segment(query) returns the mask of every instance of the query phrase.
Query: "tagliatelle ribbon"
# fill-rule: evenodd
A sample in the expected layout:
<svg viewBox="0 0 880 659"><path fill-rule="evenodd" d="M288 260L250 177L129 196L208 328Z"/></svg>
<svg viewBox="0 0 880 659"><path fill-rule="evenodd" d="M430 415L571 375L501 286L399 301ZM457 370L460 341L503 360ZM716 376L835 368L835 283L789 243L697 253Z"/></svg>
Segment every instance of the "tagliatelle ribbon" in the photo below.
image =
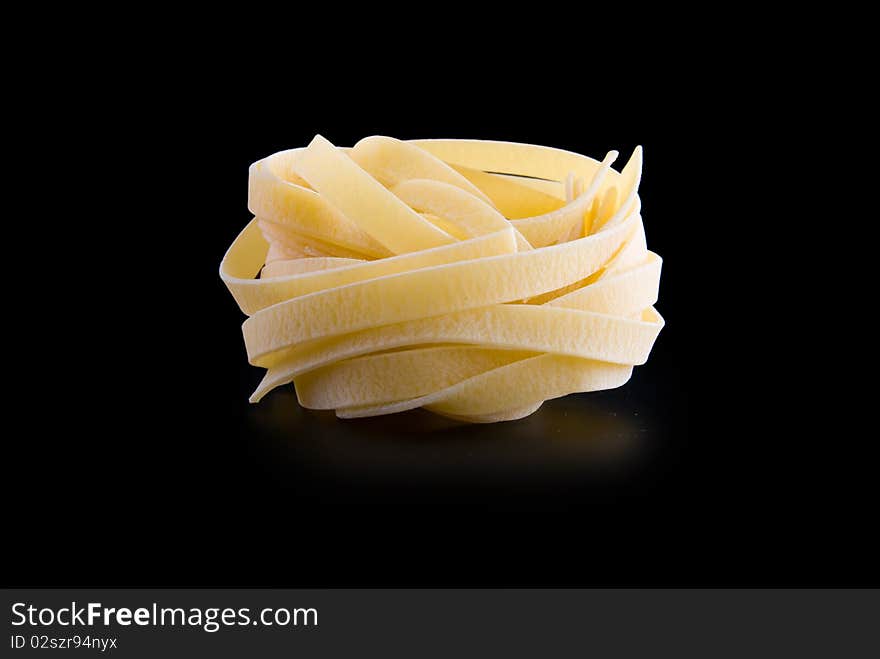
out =
<svg viewBox="0 0 880 659"><path fill-rule="evenodd" d="M301 405L314 409L334 409L339 417L376 416L420 407L471 423L510 420L531 414L548 398L621 386L630 378L633 366L644 363L664 322L653 307L658 295L661 258L647 249L637 193L643 159L638 147L620 173L610 167L618 154L612 152L601 162L563 150L526 144L469 140L399 140L370 136L350 149L338 148L318 135L308 147L277 153L250 166L249 207L255 216L231 245L221 264L220 275L247 318L243 330L249 362L268 369L250 401L257 402L273 388L293 382Z"/></svg>

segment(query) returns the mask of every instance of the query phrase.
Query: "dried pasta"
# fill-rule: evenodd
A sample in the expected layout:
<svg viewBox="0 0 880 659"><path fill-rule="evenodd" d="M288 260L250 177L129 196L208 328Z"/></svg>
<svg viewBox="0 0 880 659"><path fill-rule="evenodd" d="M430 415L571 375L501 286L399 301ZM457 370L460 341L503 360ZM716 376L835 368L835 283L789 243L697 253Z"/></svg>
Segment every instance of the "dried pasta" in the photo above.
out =
<svg viewBox="0 0 880 659"><path fill-rule="evenodd" d="M268 370L250 400L255 403L277 386L294 383L300 404L311 409L332 409L343 418L382 415L420 407L470 423L519 419L535 411L548 398L621 386L630 378L633 366L644 363L664 323L656 309L662 259L647 249L638 193L643 159L639 146L619 172L612 168L616 151L599 161L563 150L527 144L471 140L399 140L381 136L367 137L350 149L338 148L319 135L307 147L280 152L252 164L249 174L249 208L255 216L231 245L221 264L220 275L247 318L242 326L249 362Z"/></svg>

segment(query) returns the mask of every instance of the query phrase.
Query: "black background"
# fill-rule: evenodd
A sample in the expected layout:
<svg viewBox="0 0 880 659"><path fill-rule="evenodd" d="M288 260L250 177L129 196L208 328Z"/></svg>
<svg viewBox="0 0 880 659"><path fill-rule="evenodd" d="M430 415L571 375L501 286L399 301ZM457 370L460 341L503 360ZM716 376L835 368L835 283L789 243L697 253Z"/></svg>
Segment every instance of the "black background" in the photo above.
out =
<svg viewBox="0 0 880 659"><path fill-rule="evenodd" d="M239 68L196 52L171 64L133 62L128 84L102 79L85 99L82 158L110 170L113 184L90 182L103 202L76 208L77 231L70 234L93 250L75 266L97 291L84 306L78 276L60 296L68 346L52 348L50 371L42 373L30 430L6 444L11 586L687 586L878 585L877 548L869 533L875 495L855 437L805 428L815 413L793 390L800 376L778 357L799 349L776 340L778 328L751 274L773 280L775 265L760 251L753 231L772 192L749 178L750 155L783 139L772 108L734 90L745 74L716 64L710 80L673 48L643 53L637 62L545 49L546 57L527 66L483 54L477 69L449 55L416 61L416 73L387 66L407 50L375 45L339 67L268 54ZM551 401L526 421L462 427L421 412L353 422L298 408L291 387L275 392L256 407L246 402L261 373L247 365L239 326L243 318L217 275L220 258L249 216L246 206L247 165L275 151L306 144L316 132L344 146L368 135L502 139L556 146L598 157L618 148L623 162L637 143L646 149L641 198L649 247L665 258L658 308L667 321L649 361L623 389Z"/></svg>

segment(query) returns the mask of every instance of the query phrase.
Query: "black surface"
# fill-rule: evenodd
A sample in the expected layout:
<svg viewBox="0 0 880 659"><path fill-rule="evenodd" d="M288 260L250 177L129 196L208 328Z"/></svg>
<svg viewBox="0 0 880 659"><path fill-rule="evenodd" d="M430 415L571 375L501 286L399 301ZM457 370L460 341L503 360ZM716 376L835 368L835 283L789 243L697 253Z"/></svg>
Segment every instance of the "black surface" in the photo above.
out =
<svg viewBox="0 0 880 659"><path fill-rule="evenodd" d="M767 193L759 184L743 194L743 161L768 127L726 85L723 71L711 86L676 59L654 67L649 57L631 75L641 83L632 88L610 67L583 96L574 90L578 68L545 65L538 93L528 71L503 66L486 79L463 76L453 63L431 62L432 85L375 71L373 58L344 69L252 78L253 72L185 60L179 67L135 69L136 84L97 104L86 136L102 149L91 157L121 174L101 204L77 211L95 252L76 268L100 283L95 299L83 305L79 278L61 296L65 346L52 351L51 377L38 388L29 431L10 443L6 470L13 557L5 579L10 585L273 586L535 586L878 585L877 545L869 533L876 495L854 439L803 431L813 412L790 388L799 377L766 354L798 350L774 339L775 321L761 314L772 303L751 289L750 269L773 278L750 231ZM249 217L246 205L247 165L277 150L307 143L317 131L341 146L367 135L503 139L557 146L599 157L613 147L625 158L636 144L644 145L643 213L650 248L665 258L658 309L668 320L647 363L623 389L551 401L524 422L462 427L421 412L361 422L298 409L290 387L275 392L257 407L246 402L261 373L247 365L240 330L243 318L217 275L220 257Z"/></svg>

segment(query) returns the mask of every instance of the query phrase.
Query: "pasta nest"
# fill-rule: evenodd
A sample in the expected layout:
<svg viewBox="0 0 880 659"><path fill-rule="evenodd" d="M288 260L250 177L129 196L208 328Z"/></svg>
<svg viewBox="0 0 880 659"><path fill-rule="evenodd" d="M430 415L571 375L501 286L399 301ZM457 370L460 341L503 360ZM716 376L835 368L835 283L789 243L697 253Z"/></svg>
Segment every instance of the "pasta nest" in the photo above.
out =
<svg viewBox="0 0 880 659"><path fill-rule="evenodd" d="M256 403L273 388L293 382L301 406L335 410L343 418L380 415L420 408L473 423L519 419L537 410L545 400L573 393L615 388L627 382L634 366L645 362L664 322L656 310L662 259L647 249L638 193L643 153L638 146L620 172L611 167L618 154L612 151L601 161L563 150L527 144L471 140L399 140L381 136L367 137L350 149L338 148L319 135L306 147L279 152L253 164L249 171L249 209L255 216L235 240L222 261L220 275L247 318L242 327L249 363L268 370L250 400Z"/></svg>

